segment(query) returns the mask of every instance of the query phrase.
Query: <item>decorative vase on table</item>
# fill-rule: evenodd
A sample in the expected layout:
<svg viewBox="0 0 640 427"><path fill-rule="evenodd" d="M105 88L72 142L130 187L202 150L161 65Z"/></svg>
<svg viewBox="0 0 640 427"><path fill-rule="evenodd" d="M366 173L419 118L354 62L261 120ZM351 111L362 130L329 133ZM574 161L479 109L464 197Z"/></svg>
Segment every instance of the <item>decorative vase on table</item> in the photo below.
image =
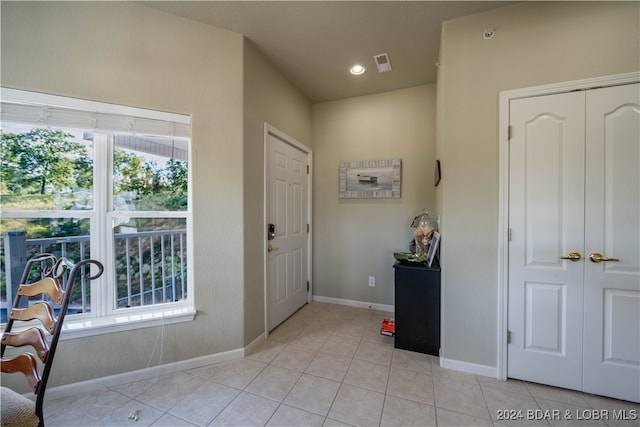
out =
<svg viewBox="0 0 640 427"><path fill-rule="evenodd" d="M426 212L415 219L412 225L416 224L414 232L415 250L415 254L427 254L433 234L436 229L434 222ZM417 224L416 223L416 219L418 219Z"/></svg>

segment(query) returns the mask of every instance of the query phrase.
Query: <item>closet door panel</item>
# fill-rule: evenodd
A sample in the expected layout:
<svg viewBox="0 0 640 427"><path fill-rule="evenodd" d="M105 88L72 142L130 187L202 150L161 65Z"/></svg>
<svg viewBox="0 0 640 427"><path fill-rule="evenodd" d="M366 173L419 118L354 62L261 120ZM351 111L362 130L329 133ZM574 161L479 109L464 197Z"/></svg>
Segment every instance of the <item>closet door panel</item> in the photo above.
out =
<svg viewBox="0 0 640 427"><path fill-rule="evenodd" d="M640 86L635 84L591 90L587 92L587 104L585 222L585 286L584 391L640 402L640 163ZM599 253L605 260L597 261Z"/></svg>

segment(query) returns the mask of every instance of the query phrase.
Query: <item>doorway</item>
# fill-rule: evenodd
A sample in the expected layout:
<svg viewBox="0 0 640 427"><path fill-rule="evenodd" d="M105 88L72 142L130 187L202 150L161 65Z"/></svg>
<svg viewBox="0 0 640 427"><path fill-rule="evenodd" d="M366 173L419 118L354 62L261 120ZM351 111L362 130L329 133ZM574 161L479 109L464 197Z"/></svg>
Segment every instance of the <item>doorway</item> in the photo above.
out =
<svg viewBox="0 0 640 427"><path fill-rule="evenodd" d="M311 202L311 150L307 147L269 125L265 125L265 228L266 232L265 249L265 335L289 317L310 300L311 290L311 226L310 222Z"/></svg>
<svg viewBox="0 0 640 427"><path fill-rule="evenodd" d="M501 293L503 304L503 325L506 344L502 349L502 378L514 378L635 401L640 401L640 314L639 181L638 168L640 129L640 93L635 75L616 86L593 89L593 82L578 82L578 91L559 90L553 94L550 87L517 93L512 92L505 98L508 120L506 156L506 174L502 187L506 212L500 224L506 227L503 245Z"/></svg>

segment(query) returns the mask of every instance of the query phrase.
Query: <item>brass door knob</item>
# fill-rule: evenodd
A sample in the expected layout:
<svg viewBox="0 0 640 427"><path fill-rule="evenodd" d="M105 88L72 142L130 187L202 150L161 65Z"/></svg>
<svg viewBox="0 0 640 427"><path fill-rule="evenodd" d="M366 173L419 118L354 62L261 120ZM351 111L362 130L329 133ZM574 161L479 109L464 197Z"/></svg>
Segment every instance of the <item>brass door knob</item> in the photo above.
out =
<svg viewBox="0 0 640 427"><path fill-rule="evenodd" d="M620 260L616 258L610 258L606 257L599 253L593 253L589 255L589 259L593 262L595 263L606 262L619 262Z"/></svg>
<svg viewBox="0 0 640 427"><path fill-rule="evenodd" d="M271 245L268 245L268 249L267 247L268 252L271 252L278 249L278 248Z"/></svg>
<svg viewBox="0 0 640 427"><path fill-rule="evenodd" d="M576 262L580 260L581 258L581 254L578 252L570 252L568 255L560 257L560 259L564 259L569 260L573 262Z"/></svg>

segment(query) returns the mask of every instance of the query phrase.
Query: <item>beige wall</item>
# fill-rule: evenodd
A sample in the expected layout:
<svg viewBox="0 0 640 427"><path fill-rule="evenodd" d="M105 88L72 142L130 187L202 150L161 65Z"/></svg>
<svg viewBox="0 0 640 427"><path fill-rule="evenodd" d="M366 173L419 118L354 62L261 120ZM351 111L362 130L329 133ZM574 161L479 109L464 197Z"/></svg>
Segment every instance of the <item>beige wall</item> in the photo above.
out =
<svg viewBox="0 0 640 427"><path fill-rule="evenodd" d="M257 52L245 43L243 36L163 13L139 4L119 2L1 2L1 86L192 115L194 245L194 280L197 315L193 322L64 341L59 348L50 385L60 385L241 348L263 331L262 275L254 273L258 251L245 247L245 230L254 234L261 220L262 174L261 121L268 120L310 145L310 105L262 60ZM263 94L277 100L279 108L270 110L259 99ZM256 94L243 98L244 84ZM246 62L260 70L247 70L248 76L243 77ZM245 214L245 202L252 210L260 205L258 211ZM148 353L155 346L163 352ZM24 381L16 380L16 387L22 387Z"/></svg>
<svg viewBox="0 0 640 427"><path fill-rule="evenodd" d="M433 183L435 146L435 85L427 85L413 88L313 105L314 164L313 169L313 222L314 226L313 295L390 305L394 305L393 252L407 250L413 235L409 226L413 217L425 208L435 213L435 192ZM380 199L338 199L338 167L341 162L350 161L402 158L402 198ZM368 276L376 276L376 288L368 287Z"/></svg>
<svg viewBox="0 0 640 427"><path fill-rule="evenodd" d="M443 180L438 190L439 210L442 216L443 316L444 329L442 339L443 354L445 358L495 367L497 342L498 154L498 91L635 71L639 70L639 4L635 2L566 2L530 3L526 2L449 21L443 25L441 44L441 64L438 77L438 157L442 160ZM495 28L495 37L487 41L481 36L486 28Z"/></svg>
<svg viewBox="0 0 640 427"><path fill-rule="evenodd" d="M257 50L253 44L245 39L244 50L244 198L245 233L244 235L245 273L245 345L264 332L264 281L265 271L263 267L265 248L263 242L266 232L264 225L264 122L268 123L308 147L312 148L311 131L311 103L275 70Z"/></svg>

